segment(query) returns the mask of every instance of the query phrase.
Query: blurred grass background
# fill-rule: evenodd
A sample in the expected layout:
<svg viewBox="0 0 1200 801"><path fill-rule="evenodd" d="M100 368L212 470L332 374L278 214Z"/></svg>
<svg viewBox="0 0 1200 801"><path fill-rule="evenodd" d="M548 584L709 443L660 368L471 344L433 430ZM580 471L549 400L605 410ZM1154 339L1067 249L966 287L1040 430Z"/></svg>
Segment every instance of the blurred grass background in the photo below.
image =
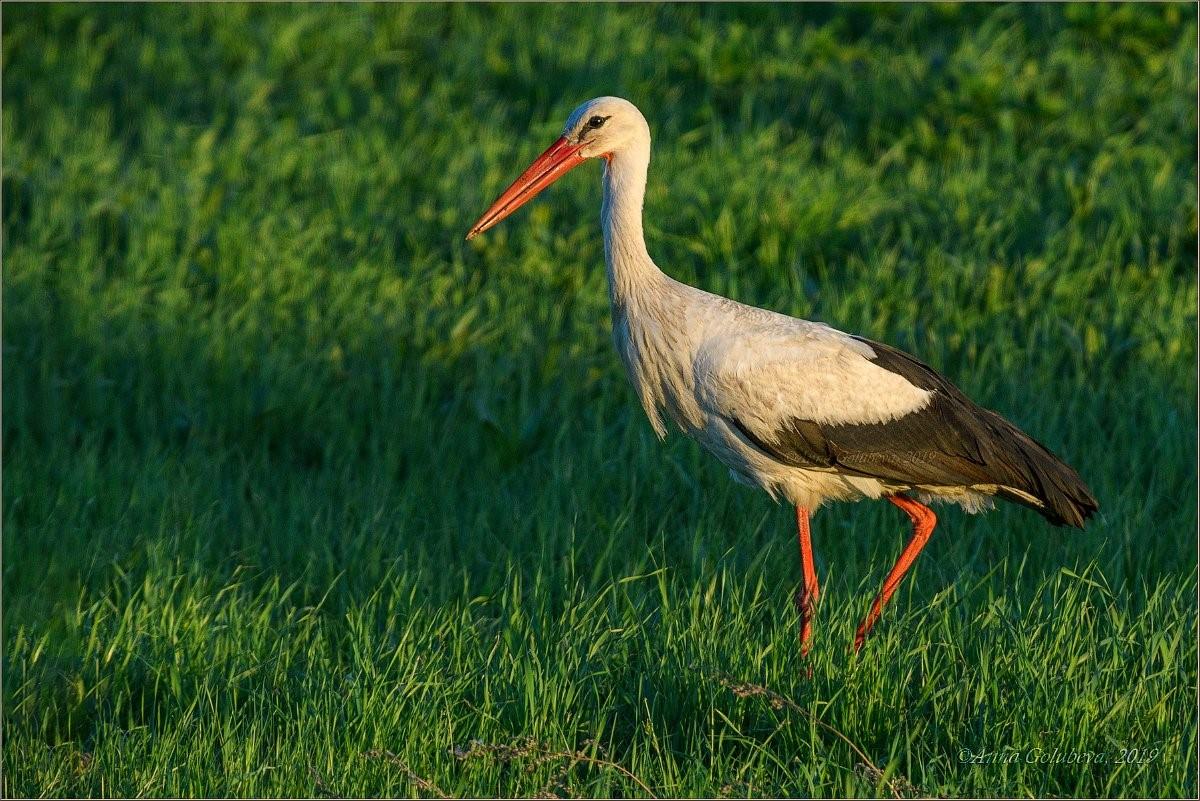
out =
<svg viewBox="0 0 1200 801"><path fill-rule="evenodd" d="M3 794L8 795L935 795L1196 795L1196 9L1194 5L385 5L5 5L3 9ZM799 579L789 511L740 486L688 440L655 441L611 350L598 220L599 168L584 168L502 226L466 244L465 228L556 133L576 103L601 93L627 96L644 110L656 140L645 215L651 252L669 274L704 288L908 348L1063 455L1096 491L1102 512L1085 533L1053 529L1021 508L973 518L951 511L860 659L845 653L853 629L903 540L903 519L884 504L830 507L814 523L823 594L810 677L797 654L790 596ZM1033 748L1106 753L1098 765L1026 763ZM1022 752L1015 763L964 764L963 751Z"/></svg>

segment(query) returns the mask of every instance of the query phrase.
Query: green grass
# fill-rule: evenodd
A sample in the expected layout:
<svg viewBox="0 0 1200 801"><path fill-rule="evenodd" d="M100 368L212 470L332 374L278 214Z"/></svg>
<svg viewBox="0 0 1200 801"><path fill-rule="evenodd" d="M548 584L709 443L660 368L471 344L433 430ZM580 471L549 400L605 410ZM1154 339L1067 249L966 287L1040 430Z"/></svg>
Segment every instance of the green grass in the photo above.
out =
<svg viewBox="0 0 1200 801"><path fill-rule="evenodd" d="M3 7L3 795L798 795L1195 795L1196 785L1196 6L275 6L21 6ZM738 484L687 439L655 440L612 352L598 223L599 167L583 168L494 231L467 244L464 231L584 99L612 92L644 109L657 141L645 214L651 251L670 275L737 299L826 322L912 350L1075 464L1100 500L1101 512L1084 533L1054 528L1020 507L972 518L951 509L860 658L846 653L854 627L901 545L905 520L886 503L830 506L813 523L823 594L811 660L800 660L790 596L800 579L789 510ZM1105 754L1097 764L1037 763L1037 750Z"/></svg>

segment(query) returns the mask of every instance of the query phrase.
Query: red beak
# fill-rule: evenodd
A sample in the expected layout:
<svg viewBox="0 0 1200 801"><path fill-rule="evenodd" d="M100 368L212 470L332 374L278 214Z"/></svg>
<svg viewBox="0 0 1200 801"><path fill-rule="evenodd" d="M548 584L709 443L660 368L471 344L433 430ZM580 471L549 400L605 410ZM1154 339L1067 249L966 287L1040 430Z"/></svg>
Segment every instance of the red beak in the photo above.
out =
<svg viewBox="0 0 1200 801"><path fill-rule="evenodd" d="M584 145L571 143L564 137L560 137L523 172L497 199L474 225L466 236L468 240L494 226L529 201L548 186L585 160L578 152Z"/></svg>

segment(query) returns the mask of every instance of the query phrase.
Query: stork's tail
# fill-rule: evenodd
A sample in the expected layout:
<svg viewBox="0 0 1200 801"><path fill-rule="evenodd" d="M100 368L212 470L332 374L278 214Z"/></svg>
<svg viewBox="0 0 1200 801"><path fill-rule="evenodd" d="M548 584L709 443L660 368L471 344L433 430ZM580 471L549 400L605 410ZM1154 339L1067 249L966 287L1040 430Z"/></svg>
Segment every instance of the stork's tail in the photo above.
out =
<svg viewBox="0 0 1200 801"><path fill-rule="evenodd" d="M1050 450L993 412L988 412L992 426L1000 432L1010 449L1013 472L1022 478L1019 487L1001 486L998 492L1000 496L1033 508L1054 525L1068 525L1083 529L1086 520L1098 510L1098 502L1073 468L1054 455Z"/></svg>

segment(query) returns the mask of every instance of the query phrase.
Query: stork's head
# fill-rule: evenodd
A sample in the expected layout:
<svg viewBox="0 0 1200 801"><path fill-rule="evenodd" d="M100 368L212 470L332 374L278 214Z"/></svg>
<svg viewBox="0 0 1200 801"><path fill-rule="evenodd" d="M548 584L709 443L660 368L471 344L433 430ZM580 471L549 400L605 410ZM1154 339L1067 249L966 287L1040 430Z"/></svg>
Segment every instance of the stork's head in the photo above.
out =
<svg viewBox="0 0 1200 801"><path fill-rule="evenodd" d="M561 137L530 165L521 176L508 187L468 232L467 240L489 229L523 205L560 177L589 158L611 159L630 149L648 147L650 139L648 123L635 105L626 100L616 97L600 97L588 101L576 108L568 118Z"/></svg>
<svg viewBox="0 0 1200 801"><path fill-rule="evenodd" d="M580 155L585 158L598 157L607 157L628 147L649 142L650 133L646 120L634 104L622 98L607 96L587 101L575 109L568 119L562 136L570 142L581 146Z"/></svg>

